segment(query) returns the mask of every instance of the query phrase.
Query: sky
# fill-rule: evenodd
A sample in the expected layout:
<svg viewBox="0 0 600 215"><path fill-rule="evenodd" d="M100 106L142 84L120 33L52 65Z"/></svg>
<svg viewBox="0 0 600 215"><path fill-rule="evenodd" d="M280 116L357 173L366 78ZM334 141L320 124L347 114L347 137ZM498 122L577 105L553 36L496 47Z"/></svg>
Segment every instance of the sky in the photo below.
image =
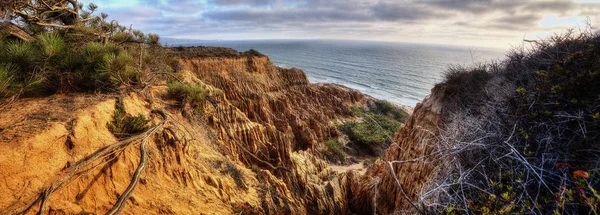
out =
<svg viewBox="0 0 600 215"><path fill-rule="evenodd" d="M595 24L600 21L600 0L92 0L83 0L84 3L93 2L99 6L99 11L109 14L109 20L117 20L121 24L150 33L158 33L163 37L210 40L293 39L328 39L390 41L499 48L508 48L522 45L524 39L533 40L546 38L553 34L563 32L568 28L585 29L586 23Z"/></svg>

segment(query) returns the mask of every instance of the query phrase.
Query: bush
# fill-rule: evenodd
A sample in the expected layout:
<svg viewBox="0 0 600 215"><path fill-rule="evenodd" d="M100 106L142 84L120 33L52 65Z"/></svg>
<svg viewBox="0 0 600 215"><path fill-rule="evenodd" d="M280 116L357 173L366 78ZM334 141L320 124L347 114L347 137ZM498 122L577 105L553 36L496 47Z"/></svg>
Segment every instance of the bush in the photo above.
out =
<svg viewBox="0 0 600 215"><path fill-rule="evenodd" d="M181 102L189 102L193 106L197 106L201 104L204 100L207 94L206 90L202 86L195 84L188 84L177 81L173 81L168 83L168 96L172 98L176 99Z"/></svg>
<svg viewBox="0 0 600 215"><path fill-rule="evenodd" d="M559 35L549 40L536 43L531 50L515 50L502 63L485 65L470 69L466 68L452 72L446 79L434 89L442 98L442 119L445 123L440 131L439 138L432 151L444 152L434 175L428 195L423 205L430 205L439 212L466 212L480 214L519 214L526 213L549 214L597 214L600 197L597 192L600 187L599 161L600 115L600 35L585 33L577 36L573 34Z"/></svg>
<svg viewBox="0 0 600 215"><path fill-rule="evenodd" d="M38 40L31 42L17 40L0 43L1 55L0 64L13 66L8 70L4 69L2 88L6 88L7 71L11 71L11 78L13 91L22 92L26 95L43 95L53 93L57 91L71 92L113 91L122 85L130 86L140 83L140 71L136 70L133 58L126 49L112 44L103 44L95 42L89 42L80 47L75 47L65 42L64 38L59 33L42 33L37 36Z"/></svg>
<svg viewBox="0 0 600 215"><path fill-rule="evenodd" d="M343 144L335 139L331 139L323 143L325 147L321 152L324 156L325 155L328 160L335 160L340 161L344 160L344 158L346 154L343 150Z"/></svg>
<svg viewBox="0 0 600 215"><path fill-rule="evenodd" d="M94 78L96 82L96 86L100 88L114 89L122 84L129 85L134 84L138 82L140 77L138 72L130 65L133 64L133 58L126 52L122 52L118 54L119 55L112 53L104 55L101 65L98 67L96 77Z"/></svg>
<svg viewBox="0 0 600 215"><path fill-rule="evenodd" d="M150 121L146 119L144 115L140 114L137 116L131 116L126 113L124 105L121 99L117 99L115 106L115 109L111 123L107 124L108 129L118 138L123 138L131 136L131 135L140 133L148 129L147 124Z"/></svg>
<svg viewBox="0 0 600 215"><path fill-rule="evenodd" d="M3 48L6 58L2 60L2 63L11 63L17 65L21 72L22 73L28 74L32 73L34 69L33 69L39 59L39 52L35 50L35 48L33 44L29 42L20 41L11 41L7 42ZM25 75L20 75L19 80L23 80Z"/></svg>
<svg viewBox="0 0 600 215"><path fill-rule="evenodd" d="M15 83L15 77L16 77L19 70L17 66L13 64L5 63L4 64L0 64L0 98L6 97L11 95L11 88L14 87Z"/></svg>
<svg viewBox="0 0 600 215"><path fill-rule="evenodd" d="M56 33L44 33L39 35L38 36L38 44L40 45L42 52L46 58L51 58L56 56L62 53L66 47L65 42L61 36Z"/></svg>
<svg viewBox="0 0 600 215"><path fill-rule="evenodd" d="M362 118L362 122L352 121L346 122L339 127L340 130L347 135L352 144L361 148L371 155L376 155L381 154L386 147L390 144L393 139L395 132L402 126L402 122L397 120L396 119L378 112L378 110L367 112L357 109L353 109L353 112Z"/></svg>
<svg viewBox="0 0 600 215"><path fill-rule="evenodd" d="M406 112L395 106L391 103L383 100L379 100L374 102L375 109L374 112L390 117L397 121L402 122L404 122L406 118L407 114Z"/></svg>

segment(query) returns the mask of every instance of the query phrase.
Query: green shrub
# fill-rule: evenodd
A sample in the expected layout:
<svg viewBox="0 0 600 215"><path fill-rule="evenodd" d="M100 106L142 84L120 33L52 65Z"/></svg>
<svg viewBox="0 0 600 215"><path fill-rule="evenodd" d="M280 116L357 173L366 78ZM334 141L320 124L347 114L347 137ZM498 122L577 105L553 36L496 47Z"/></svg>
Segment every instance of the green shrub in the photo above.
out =
<svg viewBox="0 0 600 215"><path fill-rule="evenodd" d="M347 135L351 143L365 150L372 155L376 155L382 152L391 142L395 133L402 125L402 123L388 116L381 114L371 112L367 113L361 112L362 122L350 121L346 122L339 127L341 131Z"/></svg>
<svg viewBox="0 0 600 215"><path fill-rule="evenodd" d="M433 151L441 152L437 177L444 180L429 182L444 187L439 191L433 191L426 202L434 202L445 207L431 206L439 211L480 214L597 214L600 198L597 191L600 187L599 153L600 121L600 34L585 33L578 36L572 34L558 35L546 41L537 41L530 50L520 49L509 54L504 62L456 70L447 76L445 81L433 88L437 98L441 98L441 120L445 122L439 130L437 142L431 145Z"/></svg>
<svg viewBox="0 0 600 215"><path fill-rule="evenodd" d="M335 139L331 139L323 143L325 147L321 152L321 153L325 155L328 160L343 160L346 154L343 150L343 144Z"/></svg>
<svg viewBox="0 0 600 215"><path fill-rule="evenodd" d="M171 72L174 58L170 50L161 48L159 42L160 37L154 33L146 35L141 31L129 29L124 26L105 22L106 14L99 14L102 19L87 19L92 17L97 6L91 5L86 10L79 4L74 2L68 5L80 8L79 17L69 17L67 21L50 8L42 7L28 9L35 10L42 10L50 17L44 17L52 20L53 24L60 25L70 25L76 20L81 21L67 30L42 26L26 20L12 20L18 17L10 17L12 21L36 37L35 41L24 41L17 39L7 39L8 33L4 30L0 30L0 64L9 64L17 65L9 70L3 69L0 75L0 92L5 94L10 89L20 95L31 96L46 95L58 92L82 92L115 91L121 86L132 86L139 85L143 72ZM135 44L124 42L136 42Z"/></svg>
<svg viewBox="0 0 600 215"><path fill-rule="evenodd" d="M66 47L64 39L59 35L56 33L45 33L38 35L38 41L37 41L45 57L50 58L62 53L62 52Z"/></svg>
<svg viewBox="0 0 600 215"><path fill-rule="evenodd" d="M147 124L150 121L146 119L144 115L140 114L137 116L131 116L126 113L124 105L121 99L117 99L115 106L115 110L113 116L113 120L106 126L116 137L121 138L127 137L133 134L140 133L148 129Z"/></svg>
<svg viewBox="0 0 600 215"><path fill-rule="evenodd" d="M379 100L374 103L376 108L375 112L388 116L398 121L403 122L404 122L405 119L407 115L407 113L399 108L395 106L391 103L383 100Z"/></svg>
<svg viewBox="0 0 600 215"><path fill-rule="evenodd" d="M11 63L17 65L21 71L19 79L22 81L24 74L29 74L33 72L33 69L37 63L39 59L39 52L36 51L34 45L31 43L18 40L16 41L10 41L6 43L4 48L6 59L3 60L4 63Z"/></svg>
<svg viewBox="0 0 600 215"><path fill-rule="evenodd" d="M157 34L148 34L145 39L147 44L158 45L159 45L160 36Z"/></svg>
<svg viewBox="0 0 600 215"><path fill-rule="evenodd" d="M9 91L12 85L13 87L14 85L16 75L19 71L18 67L16 65L8 63L2 63L4 64L0 64L0 98L7 96L9 96Z"/></svg>
<svg viewBox="0 0 600 215"><path fill-rule="evenodd" d="M205 89L201 86L196 84L188 84L177 81L173 81L168 83L168 96L176 99L182 102L189 102L193 106L197 106L204 101L207 93Z"/></svg>
<svg viewBox="0 0 600 215"><path fill-rule="evenodd" d="M131 66L133 63L133 58L126 52L122 52L118 54L111 53L104 55L102 62L97 70L96 82L98 87L104 87L109 89L118 87L122 84L129 84L139 82L139 73Z"/></svg>
<svg viewBox="0 0 600 215"><path fill-rule="evenodd" d="M129 41L133 41L133 35L130 34L126 32L116 32L111 38L111 40L117 43L121 43Z"/></svg>

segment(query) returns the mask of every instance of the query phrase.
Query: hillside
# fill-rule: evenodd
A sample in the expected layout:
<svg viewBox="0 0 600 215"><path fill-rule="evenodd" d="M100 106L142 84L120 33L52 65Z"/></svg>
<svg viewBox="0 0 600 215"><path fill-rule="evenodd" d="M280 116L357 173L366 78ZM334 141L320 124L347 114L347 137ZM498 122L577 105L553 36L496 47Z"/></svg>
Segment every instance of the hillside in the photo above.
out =
<svg viewBox="0 0 600 215"><path fill-rule="evenodd" d="M264 55L254 50L242 52L221 47L162 47L157 34L147 34L107 19L107 14L96 15L97 5L91 4L84 7L74 0L56 0L49 5L44 1L9 1L0 8L11 19L0 26L0 175L0 214L366 214L597 214L600 201L598 177L600 117L600 36L590 30L579 34L569 33L538 41L508 53L506 60L469 67L449 67L444 81L436 85L429 96L408 113L397 105L375 99L341 85L309 83L304 71L277 67Z"/></svg>
<svg viewBox="0 0 600 215"><path fill-rule="evenodd" d="M6 105L1 114L0 142L4 155L0 160L1 176L5 179L0 189L10 194L0 198L2 213L32 212L42 210L53 213L104 213L111 210L129 186L134 185L129 200L123 199L122 210L126 213L152 213L158 210L162 213L184 214L188 213L229 214L238 211L266 214L285 212L297 214L310 213L348 213L347 199L350 182L358 172L334 172L328 168L325 141L344 136L337 127L341 122L357 118L352 109L369 110L377 101L358 92L338 85L310 84L302 70L277 68L264 55L219 55L233 50L219 48L191 49L180 52L178 71L174 73L182 83L191 83L204 89L205 98L197 103L172 97L173 86L166 79L144 89L116 94L90 94L74 93L18 99ZM149 120L148 127L138 133L121 137L111 130L120 111L124 111L126 116L141 116ZM190 53L208 52L214 54L189 57Z"/></svg>
<svg viewBox="0 0 600 215"><path fill-rule="evenodd" d="M444 81L433 88L430 96L417 106L405 126L397 132L394 143L387 149L385 159L367 171L365 180L373 184L354 192L353 201L357 203L371 198L370 204L354 204L353 212L368 213L376 210L384 214L404 211L408 213L462 214L594 214L598 212L599 202L598 163L600 120L600 80L599 71L600 37L596 32L562 34L543 41L537 41L528 48L517 49L508 54L506 61L485 64L470 68L450 68Z"/></svg>

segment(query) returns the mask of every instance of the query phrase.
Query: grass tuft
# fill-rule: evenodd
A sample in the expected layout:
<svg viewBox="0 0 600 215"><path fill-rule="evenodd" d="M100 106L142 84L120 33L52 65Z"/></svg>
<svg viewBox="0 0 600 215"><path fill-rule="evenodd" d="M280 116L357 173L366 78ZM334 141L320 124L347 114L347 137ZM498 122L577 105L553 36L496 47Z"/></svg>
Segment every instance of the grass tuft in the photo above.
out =
<svg viewBox="0 0 600 215"><path fill-rule="evenodd" d="M150 121L146 119L144 115L140 114L137 116L131 116L126 113L125 106L120 98L116 100L115 109L113 116L113 120L107 125L108 129L117 137L120 138L130 137L129 136L140 133L144 131L148 128L147 123Z"/></svg>
<svg viewBox="0 0 600 215"><path fill-rule="evenodd" d="M203 87L197 84L190 84L184 83L177 81L173 81L168 83L168 96L175 99L179 100L181 102L189 102L193 106L197 106L201 104L206 98L207 92Z"/></svg>

